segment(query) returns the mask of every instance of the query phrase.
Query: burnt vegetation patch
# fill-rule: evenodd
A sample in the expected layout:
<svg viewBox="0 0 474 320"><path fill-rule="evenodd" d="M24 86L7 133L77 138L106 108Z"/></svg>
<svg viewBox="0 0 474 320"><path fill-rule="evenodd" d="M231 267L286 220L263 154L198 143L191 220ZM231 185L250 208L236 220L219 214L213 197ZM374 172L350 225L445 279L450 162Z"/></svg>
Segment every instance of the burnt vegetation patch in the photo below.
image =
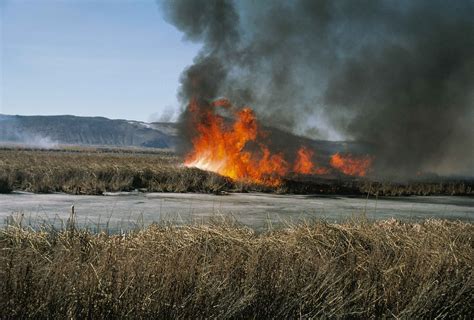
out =
<svg viewBox="0 0 474 320"><path fill-rule="evenodd" d="M3 194L12 192L13 190L13 186L11 182L9 177L5 175L6 176L0 176L0 193L4 193Z"/></svg>

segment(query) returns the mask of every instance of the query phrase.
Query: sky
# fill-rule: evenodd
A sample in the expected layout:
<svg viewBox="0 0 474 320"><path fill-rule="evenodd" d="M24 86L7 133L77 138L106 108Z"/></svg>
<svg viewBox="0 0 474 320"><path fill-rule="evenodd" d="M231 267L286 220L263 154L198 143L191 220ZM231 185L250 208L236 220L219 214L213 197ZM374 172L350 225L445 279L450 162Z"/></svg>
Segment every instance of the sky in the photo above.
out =
<svg viewBox="0 0 474 320"><path fill-rule="evenodd" d="M82 116L102 116L110 118L149 121L163 120L180 109L177 94L180 75L185 67L192 64L193 58L200 49L199 45L183 40L182 34L164 20L160 7L155 0L0 0L0 114L47 115L70 114Z"/></svg>

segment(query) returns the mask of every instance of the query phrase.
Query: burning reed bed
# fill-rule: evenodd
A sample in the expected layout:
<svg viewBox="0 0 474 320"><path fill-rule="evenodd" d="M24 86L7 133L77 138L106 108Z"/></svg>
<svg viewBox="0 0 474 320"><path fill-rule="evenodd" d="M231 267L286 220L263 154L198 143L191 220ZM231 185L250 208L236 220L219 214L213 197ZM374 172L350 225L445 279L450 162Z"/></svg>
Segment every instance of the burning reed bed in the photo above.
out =
<svg viewBox="0 0 474 320"><path fill-rule="evenodd" d="M235 192L249 192L253 191L304 194L345 194L366 196L368 194L384 196L433 195L474 195L474 180L460 180L416 181L408 183L376 182L366 179L355 179L343 176L331 179L323 178L313 175L302 175L292 174L282 179L281 185L271 186L235 181L215 173L183 166L181 158L169 152L162 152L154 150L84 149L79 148L60 150L32 150L4 148L0 150L0 193L8 193L14 190L19 190L40 193L63 192L71 194L80 194L97 195L106 192L129 191L138 189L147 192L187 192L220 193L224 191Z"/></svg>
<svg viewBox="0 0 474 320"><path fill-rule="evenodd" d="M95 234L72 228L59 231L48 229L37 231L11 225L0 232L0 318L149 318L176 319L185 318L254 319L273 318L468 318L472 316L474 300L473 249L474 225L470 223L429 220L419 223L404 223L391 220L379 222L357 221L335 224L320 222L295 225L262 233L228 222L184 226L156 225L132 233L119 235Z"/></svg>

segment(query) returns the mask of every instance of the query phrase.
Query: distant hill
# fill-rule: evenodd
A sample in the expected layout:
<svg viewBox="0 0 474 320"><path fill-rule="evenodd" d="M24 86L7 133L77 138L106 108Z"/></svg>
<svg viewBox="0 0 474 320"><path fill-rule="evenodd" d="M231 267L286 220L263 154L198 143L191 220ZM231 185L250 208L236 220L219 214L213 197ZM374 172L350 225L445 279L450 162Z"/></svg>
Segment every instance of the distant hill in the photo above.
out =
<svg viewBox="0 0 474 320"><path fill-rule="evenodd" d="M114 120L102 117L81 117L68 115L52 116L16 116L0 114L0 143L15 144L43 147L53 147L59 145L82 145L132 147L147 147L173 149L177 142L177 131L174 123L148 123L136 121L120 120Z"/></svg>
<svg viewBox="0 0 474 320"><path fill-rule="evenodd" d="M52 148L63 145L122 147L140 147L166 149L175 149L178 142L178 131L176 123L162 122L149 123L137 121L108 119L104 117L81 117L68 115L48 116L21 116L0 114L0 144L11 144L42 148ZM324 158L335 152L349 152L362 153L367 151L366 146L352 142L315 140L296 136L291 133L268 127L262 128L271 133L270 145L278 147L283 143L285 149L289 150L291 154L296 154L296 150L302 145L310 146L317 150L317 156Z"/></svg>

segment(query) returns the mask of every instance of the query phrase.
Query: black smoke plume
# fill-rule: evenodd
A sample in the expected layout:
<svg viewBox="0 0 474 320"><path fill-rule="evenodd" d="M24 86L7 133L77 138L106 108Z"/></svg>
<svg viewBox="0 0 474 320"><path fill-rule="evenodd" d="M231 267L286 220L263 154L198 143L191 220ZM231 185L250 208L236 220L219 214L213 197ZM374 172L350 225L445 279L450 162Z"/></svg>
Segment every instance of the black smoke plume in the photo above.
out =
<svg viewBox="0 0 474 320"><path fill-rule="evenodd" d="M338 133L343 138L369 144L373 148L378 174L410 177L421 170L444 174L474 174L474 0L444 1L437 0L397 1L372 0L360 1L328 1L307 0L285 1L175 0L163 2L166 19L183 32L186 39L202 43L203 47L193 64L183 72L180 96L184 105L191 97L206 101L225 96L238 105L249 105L253 107L264 124L300 133L316 131L321 139Z"/></svg>

